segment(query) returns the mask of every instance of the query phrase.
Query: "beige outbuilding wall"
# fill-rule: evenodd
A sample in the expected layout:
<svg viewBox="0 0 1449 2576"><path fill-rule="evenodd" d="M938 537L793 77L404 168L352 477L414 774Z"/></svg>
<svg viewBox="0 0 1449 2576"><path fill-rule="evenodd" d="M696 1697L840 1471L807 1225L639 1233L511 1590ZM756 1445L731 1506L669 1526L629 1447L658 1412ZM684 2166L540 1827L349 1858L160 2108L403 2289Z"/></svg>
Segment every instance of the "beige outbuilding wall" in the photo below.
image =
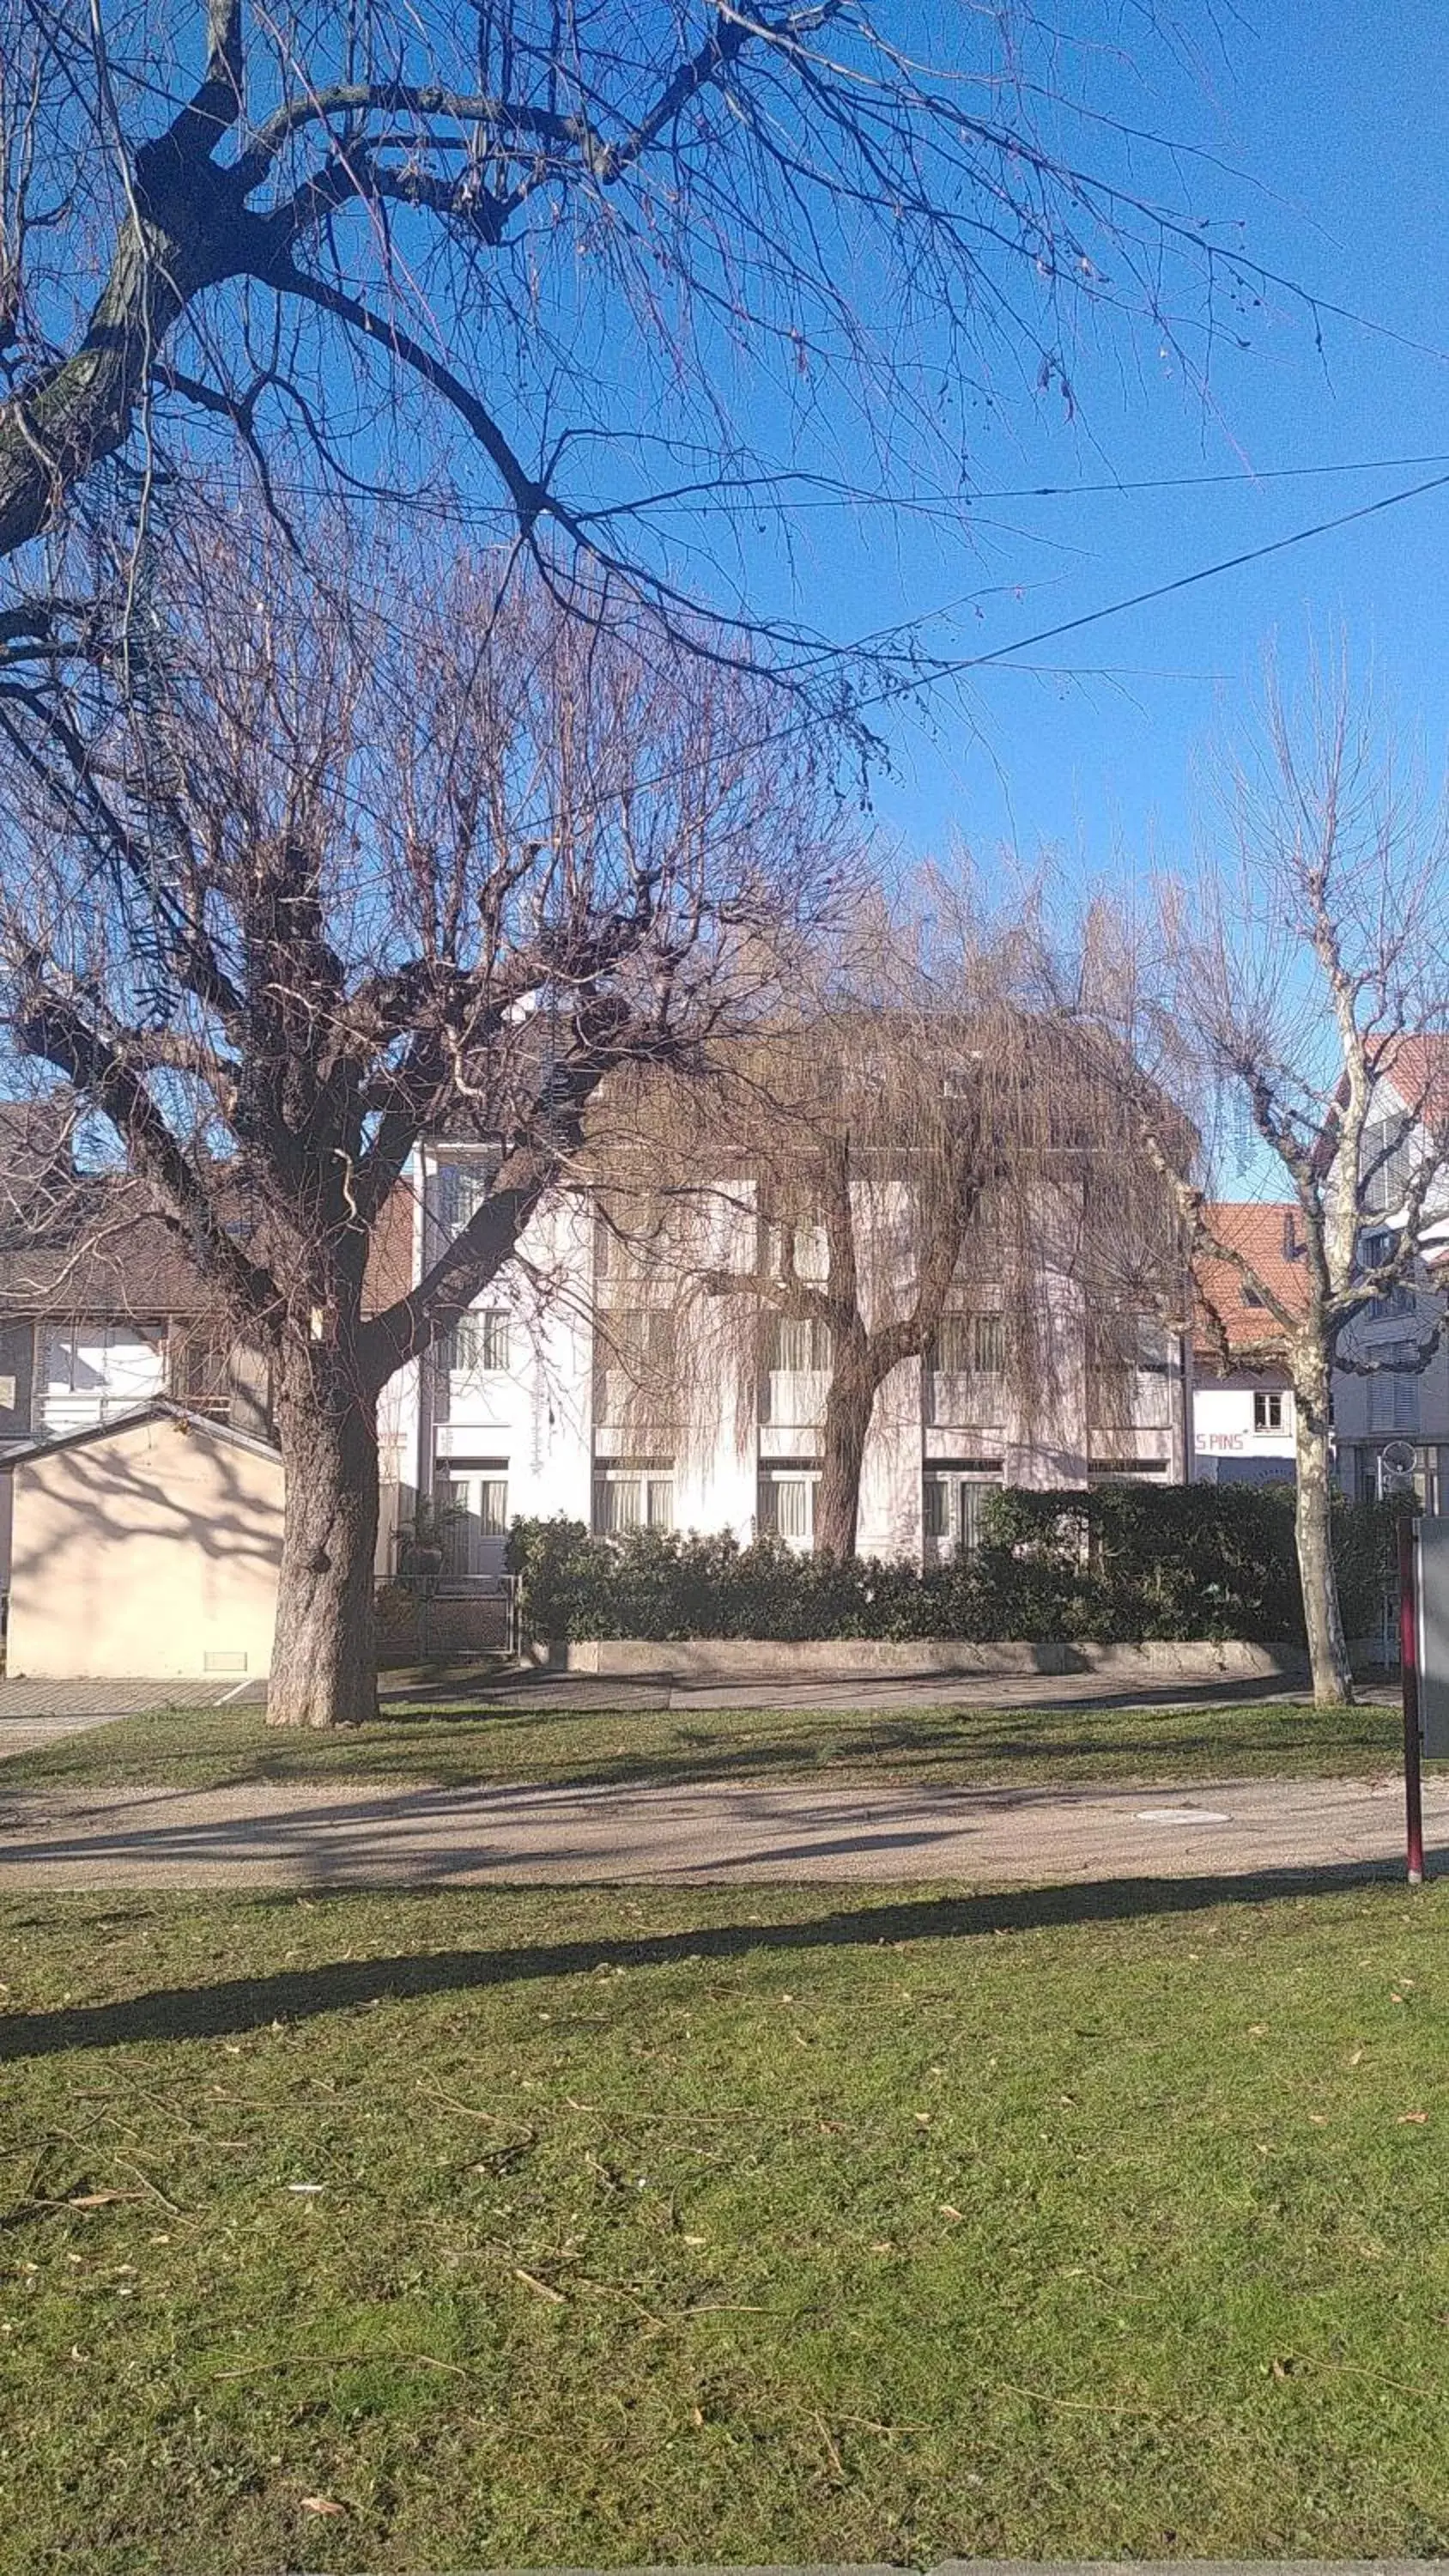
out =
<svg viewBox="0 0 1449 2576"><path fill-rule="evenodd" d="M283 1474L279 1457L197 1418L157 1413L19 1458L11 1469L13 1518L6 1668L13 1677L258 1676L269 1669L283 1518Z"/></svg>

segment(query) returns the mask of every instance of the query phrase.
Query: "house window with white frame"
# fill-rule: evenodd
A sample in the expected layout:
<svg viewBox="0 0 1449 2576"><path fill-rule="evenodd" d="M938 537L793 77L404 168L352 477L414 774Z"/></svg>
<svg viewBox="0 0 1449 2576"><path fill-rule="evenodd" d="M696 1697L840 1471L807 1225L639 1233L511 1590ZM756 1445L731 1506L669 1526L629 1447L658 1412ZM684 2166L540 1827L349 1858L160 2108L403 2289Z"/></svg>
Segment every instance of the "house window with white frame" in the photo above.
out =
<svg viewBox="0 0 1449 2576"><path fill-rule="evenodd" d="M1287 1399L1281 1390L1257 1390L1253 1395L1254 1432L1259 1435L1280 1432L1288 1427Z"/></svg>
<svg viewBox="0 0 1449 2576"><path fill-rule="evenodd" d="M593 1531L595 1536L614 1537L641 1530L670 1531L674 1526L674 1469L672 1461L624 1461L596 1463L593 1484Z"/></svg>
<svg viewBox="0 0 1449 2576"><path fill-rule="evenodd" d="M814 1544L815 1502L819 1478L818 1468L800 1465L762 1464L759 1476L757 1520L761 1536L778 1538L797 1550L809 1550Z"/></svg>
<svg viewBox="0 0 1449 2576"><path fill-rule="evenodd" d="M445 1367L451 1376L473 1379L487 1375L506 1374L510 1366L510 1316L506 1308L475 1308L457 1320L444 1340Z"/></svg>
<svg viewBox="0 0 1449 2576"><path fill-rule="evenodd" d="M770 1360L771 1369L782 1373L801 1374L829 1369L832 1357L832 1336L829 1324L818 1318L781 1315L775 1319Z"/></svg>
<svg viewBox="0 0 1449 2576"><path fill-rule="evenodd" d="M48 1327L45 1336L45 1421L49 1429L71 1429L82 1423L108 1420L116 1413L134 1409L162 1391L166 1375L166 1348L164 1327L105 1321L82 1322L69 1327Z"/></svg>
<svg viewBox="0 0 1449 2576"><path fill-rule="evenodd" d="M936 1336L933 1355L933 1367L943 1374L997 1379L1004 1373L1006 1364L1006 1321L1000 1310L972 1312L954 1311L942 1316Z"/></svg>
<svg viewBox="0 0 1449 2576"><path fill-rule="evenodd" d="M1001 1489L1001 1460L984 1459L965 1465L928 1463L923 1479L923 1529L928 1563L952 1556L970 1557L977 1551L984 1535L986 1506L990 1494Z"/></svg>

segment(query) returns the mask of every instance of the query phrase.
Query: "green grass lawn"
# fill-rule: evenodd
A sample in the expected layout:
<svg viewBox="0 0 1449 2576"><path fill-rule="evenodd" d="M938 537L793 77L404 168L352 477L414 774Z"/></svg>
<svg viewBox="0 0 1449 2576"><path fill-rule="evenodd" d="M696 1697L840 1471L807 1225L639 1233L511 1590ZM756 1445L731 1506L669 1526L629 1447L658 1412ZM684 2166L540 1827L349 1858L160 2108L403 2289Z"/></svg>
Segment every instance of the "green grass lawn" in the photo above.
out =
<svg viewBox="0 0 1449 2576"><path fill-rule="evenodd" d="M1443 2224L1449 2104L1449 1886L1277 1897L1194 1884L979 1897L827 1891L468 1893L260 1900L29 1896L5 1904L0 2568L109 2575L650 2562L928 2561L947 2554L1368 2557L1449 2552L1449 2253Z"/></svg>
<svg viewBox="0 0 1449 2576"><path fill-rule="evenodd" d="M375 1726L335 1734L268 1729L259 1708L239 1706L134 1716L4 1762L0 1785L87 1788L162 1782L196 1789L263 1780L377 1779L591 1785L813 1778L969 1783L1181 1782L1262 1775L1323 1775L1380 1771L1397 1763L1401 1722L1393 1709L1373 1704L1328 1713L1280 1701L1124 1709L1085 1705L1053 1709L901 1709L891 1712L741 1710L694 1712L622 1706L576 1709L472 1701L395 1707Z"/></svg>

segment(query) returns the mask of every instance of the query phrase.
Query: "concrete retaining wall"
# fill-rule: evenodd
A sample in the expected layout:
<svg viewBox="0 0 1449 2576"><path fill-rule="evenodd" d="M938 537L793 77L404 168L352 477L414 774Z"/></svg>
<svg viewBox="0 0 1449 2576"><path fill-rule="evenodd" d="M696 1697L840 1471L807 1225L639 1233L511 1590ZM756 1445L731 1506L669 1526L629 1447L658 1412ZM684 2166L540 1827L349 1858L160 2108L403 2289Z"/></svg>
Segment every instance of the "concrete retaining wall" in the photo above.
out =
<svg viewBox="0 0 1449 2576"><path fill-rule="evenodd" d="M847 1680L873 1677L1058 1675L1095 1671L1148 1680L1234 1680L1302 1675L1307 1661L1299 1649L1231 1641L1205 1641L1092 1644L1015 1641L971 1643L948 1640L815 1640L792 1642L719 1639L659 1641L622 1639L574 1641L551 1658L571 1672L617 1678L667 1677L682 1682L790 1682L804 1678ZM536 1660L550 1660L547 1648L538 1648Z"/></svg>

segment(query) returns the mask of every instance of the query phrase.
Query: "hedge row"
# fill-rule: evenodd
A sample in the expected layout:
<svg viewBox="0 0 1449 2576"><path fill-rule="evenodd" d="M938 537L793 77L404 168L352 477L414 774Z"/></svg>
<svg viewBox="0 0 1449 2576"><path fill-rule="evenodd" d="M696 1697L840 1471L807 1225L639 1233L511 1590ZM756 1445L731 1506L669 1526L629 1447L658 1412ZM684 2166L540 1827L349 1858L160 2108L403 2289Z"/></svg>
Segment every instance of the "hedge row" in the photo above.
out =
<svg viewBox="0 0 1449 2576"><path fill-rule="evenodd" d="M1303 1641L1291 1489L1244 1486L1156 1488L1120 1483L1085 1492L1000 1491L989 1498L983 1543L973 1557L923 1572L906 1564L800 1556L771 1540L743 1546L731 1536L638 1532L605 1541L566 1519L516 1522L509 1543L509 1565L520 1579L521 1634L538 1639L603 1638L908 1639L1119 1641L1235 1638L1262 1643ZM1345 1626L1350 1637L1377 1631L1392 1560L1392 1516L1387 1507L1368 1503L1335 1507L1335 1548Z"/></svg>

